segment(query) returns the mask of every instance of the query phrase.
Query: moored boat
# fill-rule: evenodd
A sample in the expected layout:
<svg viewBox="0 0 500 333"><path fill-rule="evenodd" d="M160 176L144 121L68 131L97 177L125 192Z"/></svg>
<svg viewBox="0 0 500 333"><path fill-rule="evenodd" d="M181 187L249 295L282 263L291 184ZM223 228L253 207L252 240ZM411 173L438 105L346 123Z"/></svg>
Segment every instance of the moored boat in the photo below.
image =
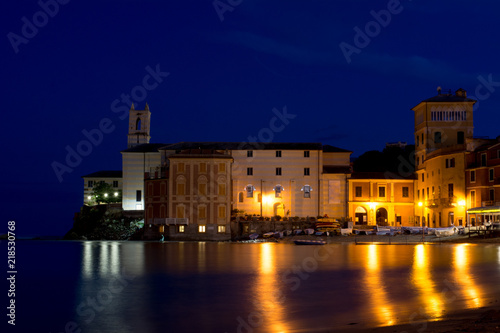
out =
<svg viewBox="0 0 500 333"><path fill-rule="evenodd" d="M322 240L294 240L294 243L297 245L325 245L326 243L326 241Z"/></svg>

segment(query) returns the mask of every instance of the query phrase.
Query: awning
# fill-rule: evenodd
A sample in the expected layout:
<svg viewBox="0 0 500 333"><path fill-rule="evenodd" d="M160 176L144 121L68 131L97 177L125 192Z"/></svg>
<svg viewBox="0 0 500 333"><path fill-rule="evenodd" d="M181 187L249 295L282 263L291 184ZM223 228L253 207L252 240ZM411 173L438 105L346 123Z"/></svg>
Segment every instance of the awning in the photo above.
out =
<svg viewBox="0 0 500 333"><path fill-rule="evenodd" d="M478 214L491 213L500 213L500 206L490 206L486 207L480 207L472 208L467 210L467 213L472 214Z"/></svg>

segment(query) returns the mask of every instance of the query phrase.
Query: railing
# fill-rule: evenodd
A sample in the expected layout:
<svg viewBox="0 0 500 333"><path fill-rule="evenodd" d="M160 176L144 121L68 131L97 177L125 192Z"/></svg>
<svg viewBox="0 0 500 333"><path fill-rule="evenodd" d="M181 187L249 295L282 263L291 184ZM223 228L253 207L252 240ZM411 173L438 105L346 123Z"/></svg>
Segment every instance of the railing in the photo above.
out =
<svg viewBox="0 0 500 333"><path fill-rule="evenodd" d="M153 220L153 224L158 225L187 225L190 223L189 222L188 218L154 218Z"/></svg>
<svg viewBox="0 0 500 333"><path fill-rule="evenodd" d="M491 201L482 201L482 207L491 206L495 205L494 204L494 201L493 201L489 200Z"/></svg>

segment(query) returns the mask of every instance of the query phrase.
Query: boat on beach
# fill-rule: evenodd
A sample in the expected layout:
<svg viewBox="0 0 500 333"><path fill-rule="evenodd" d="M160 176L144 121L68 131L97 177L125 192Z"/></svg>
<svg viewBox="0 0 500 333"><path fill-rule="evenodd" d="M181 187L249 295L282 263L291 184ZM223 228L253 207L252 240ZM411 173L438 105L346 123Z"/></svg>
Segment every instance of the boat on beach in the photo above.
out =
<svg viewBox="0 0 500 333"><path fill-rule="evenodd" d="M326 243L326 241L322 240L307 240L303 239L305 240L294 240L295 245L325 245Z"/></svg>

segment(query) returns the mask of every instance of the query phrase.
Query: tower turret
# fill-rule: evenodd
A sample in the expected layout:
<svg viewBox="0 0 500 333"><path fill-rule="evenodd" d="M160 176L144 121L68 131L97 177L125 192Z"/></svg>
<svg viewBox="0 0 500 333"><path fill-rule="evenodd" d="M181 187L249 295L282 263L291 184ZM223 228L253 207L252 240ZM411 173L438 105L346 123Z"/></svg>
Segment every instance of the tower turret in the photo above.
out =
<svg viewBox="0 0 500 333"><path fill-rule="evenodd" d="M129 120L128 143L128 148L130 148L142 144L149 143L150 139L150 118L151 114L147 102L144 110L135 110L133 102L129 111Z"/></svg>

